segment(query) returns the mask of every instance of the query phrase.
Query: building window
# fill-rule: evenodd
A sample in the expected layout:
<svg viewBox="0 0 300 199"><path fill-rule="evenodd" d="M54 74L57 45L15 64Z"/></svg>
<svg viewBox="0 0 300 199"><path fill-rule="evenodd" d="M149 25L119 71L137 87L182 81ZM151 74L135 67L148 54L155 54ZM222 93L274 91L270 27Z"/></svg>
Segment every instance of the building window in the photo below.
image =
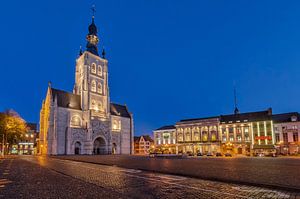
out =
<svg viewBox="0 0 300 199"><path fill-rule="evenodd" d="M294 142L298 142L298 133L293 133L293 140Z"/></svg>
<svg viewBox="0 0 300 199"><path fill-rule="evenodd" d="M97 108L99 109L97 110L103 111L103 107L101 102L99 102Z"/></svg>
<svg viewBox="0 0 300 199"><path fill-rule="evenodd" d="M229 139L229 141L232 141L230 142L234 141L234 137L232 136L230 136Z"/></svg>
<svg viewBox="0 0 300 199"><path fill-rule="evenodd" d="M97 92L101 94L102 94L102 84L100 83L98 83Z"/></svg>
<svg viewBox="0 0 300 199"><path fill-rule="evenodd" d="M242 141L242 139L240 135L237 136L237 141L240 142Z"/></svg>
<svg viewBox="0 0 300 199"><path fill-rule="evenodd" d="M112 130L115 131L120 131L121 129L121 121L113 120L112 125Z"/></svg>
<svg viewBox="0 0 300 199"><path fill-rule="evenodd" d="M96 64L94 63L92 63L91 68L91 72L95 74L96 72Z"/></svg>
<svg viewBox="0 0 300 199"><path fill-rule="evenodd" d="M223 141L226 142L227 138L225 137L223 137Z"/></svg>
<svg viewBox="0 0 300 199"><path fill-rule="evenodd" d="M280 141L280 135L279 134L275 134L275 139L276 143L279 143Z"/></svg>
<svg viewBox="0 0 300 199"><path fill-rule="evenodd" d="M234 131L233 127L230 127L229 129L229 133L233 133Z"/></svg>
<svg viewBox="0 0 300 199"><path fill-rule="evenodd" d="M91 103L91 109L96 109L96 104L95 100L92 100Z"/></svg>
<svg viewBox="0 0 300 199"><path fill-rule="evenodd" d="M80 117L76 115L77 116L73 116L71 119L71 126L81 126L81 118Z"/></svg>
<svg viewBox="0 0 300 199"><path fill-rule="evenodd" d="M91 91L96 92L96 81L94 79L91 83Z"/></svg>
<svg viewBox="0 0 300 199"><path fill-rule="evenodd" d="M288 143L288 134L287 133L283 133L283 141L284 143Z"/></svg>
<svg viewBox="0 0 300 199"><path fill-rule="evenodd" d="M102 76L102 69L101 65L98 65L98 75L101 76Z"/></svg>

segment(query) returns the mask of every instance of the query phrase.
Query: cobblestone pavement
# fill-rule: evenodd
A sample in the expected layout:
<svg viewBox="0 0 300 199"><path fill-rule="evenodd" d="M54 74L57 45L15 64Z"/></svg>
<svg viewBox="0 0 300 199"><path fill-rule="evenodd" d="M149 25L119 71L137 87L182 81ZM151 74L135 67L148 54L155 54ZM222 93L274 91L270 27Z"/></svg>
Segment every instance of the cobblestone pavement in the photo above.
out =
<svg viewBox="0 0 300 199"><path fill-rule="evenodd" d="M169 174L188 176L202 179L226 182L232 182L240 184L255 185L270 185L274 187L281 187L294 188L300 191L300 158L266 158L268 157L260 158L256 157L234 158L206 157L178 159L151 158L143 156L115 155L98 156L86 155L81 155L79 156L55 156L55 158L66 159L87 162L97 163L107 165L116 165L121 167L159 172Z"/></svg>
<svg viewBox="0 0 300 199"><path fill-rule="evenodd" d="M276 190L251 186L226 183L191 178L172 175L161 174L133 169L127 169L114 166L109 166L79 162L43 157L24 156L13 159L2 160L0 164L0 197L7 198L173 198L256 198L300 198L300 193Z"/></svg>

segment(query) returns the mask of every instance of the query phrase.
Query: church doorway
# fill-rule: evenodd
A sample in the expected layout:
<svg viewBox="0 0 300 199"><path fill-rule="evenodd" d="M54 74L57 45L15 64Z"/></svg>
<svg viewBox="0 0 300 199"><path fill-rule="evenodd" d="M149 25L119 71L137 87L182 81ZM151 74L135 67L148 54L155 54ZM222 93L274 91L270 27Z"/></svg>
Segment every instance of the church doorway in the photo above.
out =
<svg viewBox="0 0 300 199"><path fill-rule="evenodd" d="M117 147L116 143L113 143L112 146L112 154L116 154L117 152Z"/></svg>
<svg viewBox="0 0 300 199"><path fill-rule="evenodd" d="M80 142L76 142L75 145L75 155L77 155L81 154L81 143Z"/></svg>
<svg viewBox="0 0 300 199"><path fill-rule="evenodd" d="M100 155L107 154L106 146L106 142L105 141L102 137L98 137L94 142L93 149L93 153L97 155Z"/></svg>

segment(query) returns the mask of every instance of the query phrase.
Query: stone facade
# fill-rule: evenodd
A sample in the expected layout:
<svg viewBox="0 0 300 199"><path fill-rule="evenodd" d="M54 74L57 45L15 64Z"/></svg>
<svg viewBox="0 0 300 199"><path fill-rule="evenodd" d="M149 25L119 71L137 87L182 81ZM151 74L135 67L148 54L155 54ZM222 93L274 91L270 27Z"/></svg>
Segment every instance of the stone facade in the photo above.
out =
<svg viewBox="0 0 300 199"><path fill-rule="evenodd" d="M48 154L52 155L65 154L131 154L133 151L133 118L126 105L121 105L110 102L108 82L108 62L104 56L100 57L97 50L98 39L97 34L97 30L93 19L92 23L89 27L89 33L87 37L88 44L86 52L81 52L76 62L75 82L73 92L68 92L56 89L49 84L46 97L43 102L40 114L40 131L39 150L41 154Z"/></svg>

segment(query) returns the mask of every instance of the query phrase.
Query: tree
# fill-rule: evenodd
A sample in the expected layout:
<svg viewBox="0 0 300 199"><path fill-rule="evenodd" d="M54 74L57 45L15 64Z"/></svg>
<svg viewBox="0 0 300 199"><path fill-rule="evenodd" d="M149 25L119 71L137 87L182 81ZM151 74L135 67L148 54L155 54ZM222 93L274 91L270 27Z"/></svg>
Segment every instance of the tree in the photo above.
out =
<svg viewBox="0 0 300 199"><path fill-rule="evenodd" d="M9 110L2 113L0 113L0 135L1 141L4 137L4 150L6 154L7 152L7 143L9 147L14 144L28 131L26 123L19 115L18 113L12 110Z"/></svg>

